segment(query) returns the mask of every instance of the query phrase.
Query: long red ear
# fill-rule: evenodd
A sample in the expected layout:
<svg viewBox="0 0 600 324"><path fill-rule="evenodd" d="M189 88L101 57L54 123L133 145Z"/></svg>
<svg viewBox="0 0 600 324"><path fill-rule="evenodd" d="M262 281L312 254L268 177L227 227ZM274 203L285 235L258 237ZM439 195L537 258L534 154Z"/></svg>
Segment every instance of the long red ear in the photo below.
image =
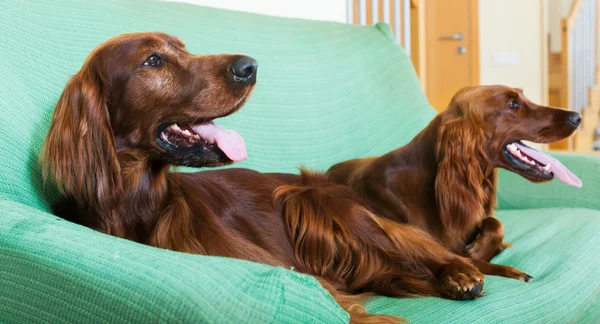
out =
<svg viewBox="0 0 600 324"><path fill-rule="evenodd" d="M114 138L108 114L106 100L100 78L89 69L85 67L71 79L61 96L56 106L49 132L42 149L41 160L44 179L52 178L64 196L71 196L80 202L103 213L110 212L111 199L119 194L121 184L120 175L120 167L115 153Z"/></svg>
<svg viewBox="0 0 600 324"><path fill-rule="evenodd" d="M449 231L449 235L460 235L484 214L484 205L486 201L486 195L483 184L485 180L485 171L483 166L487 159L484 147L485 143L485 135L483 127L467 116L449 117L447 121L443 119L438 130L438 138L436 146L436 157L438 164L438 169L435 184L435 190L438 210L443 223Z"/></svg>

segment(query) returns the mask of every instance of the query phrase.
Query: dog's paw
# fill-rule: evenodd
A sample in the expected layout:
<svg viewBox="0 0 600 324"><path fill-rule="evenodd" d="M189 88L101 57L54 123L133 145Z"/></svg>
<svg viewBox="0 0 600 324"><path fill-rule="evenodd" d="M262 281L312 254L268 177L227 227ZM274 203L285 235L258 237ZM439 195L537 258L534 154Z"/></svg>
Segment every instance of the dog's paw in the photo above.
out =
<svg viewBox="0 0 600 324"><path fill-rule="evenodd" d="M442 295L447 298L457 300L470 300L478 298L482 296L485 277L478 269L465 262L459 261L448 265L442 274L440 281Z"/></svg>
<svg viewBox="0 0 600 324"><path fill-rule="evenodd" d="M505 277L507 277L519 280L526 282L529 282L533 280L533 277L523 271L520 270L512 267L506 267L506 273Z"/></svg>

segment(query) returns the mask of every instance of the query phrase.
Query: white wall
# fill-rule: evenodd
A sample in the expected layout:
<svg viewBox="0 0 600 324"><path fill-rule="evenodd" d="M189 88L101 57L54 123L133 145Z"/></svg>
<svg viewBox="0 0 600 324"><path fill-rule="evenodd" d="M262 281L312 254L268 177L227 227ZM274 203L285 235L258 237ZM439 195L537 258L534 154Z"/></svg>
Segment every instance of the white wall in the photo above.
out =
<svg viewBox="0 0 600 324"><path fill-rule="evenodd" d="M562 26L561 25L562 19L567 17L569 13L573 0L546 0L548 8L548 24L550 36L550 50L553 52L560 52L562 44L561 33Z"/></svg>
<svg viewBox="0 0 600 324"><path fill-rule="evenodd" d="M480 84L504 84L509 86L523 88L526 96L536 103L545 103L547 96L547 86L545 86L544 75L547 71L545 59L544 22L542 0L479 0L480 52Z"/></svg>
<svg viewBox="0 0 600 324"><path fill-rule="evenodd" d="M213 7L277 16L306 19L332 21L345 23L347 10L346 5L346 0L166 0L171 1L184 2Z"/></svg>

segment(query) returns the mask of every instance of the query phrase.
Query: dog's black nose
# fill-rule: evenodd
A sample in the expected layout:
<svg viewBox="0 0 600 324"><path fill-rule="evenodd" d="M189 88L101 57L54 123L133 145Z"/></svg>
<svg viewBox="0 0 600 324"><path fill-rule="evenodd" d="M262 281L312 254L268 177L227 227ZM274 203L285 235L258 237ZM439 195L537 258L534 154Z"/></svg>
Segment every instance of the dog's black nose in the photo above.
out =
<svg viewBox="0 0 600 324"><path fill-rule="evenodd" d="M572 126L577 127L581 124L581 118L582 120L581 114L580 114L576 112L570 112L568 116L568 121Z"/></svg>
<svg viewBox="0 0 600 324"><path fill-rule="evenodd" d="M248 83L254 80L256 77L258 62L254 59L248 56L243 56L237 60L233 63L230 70L232 77L235 82L244 83Z"/></svg>

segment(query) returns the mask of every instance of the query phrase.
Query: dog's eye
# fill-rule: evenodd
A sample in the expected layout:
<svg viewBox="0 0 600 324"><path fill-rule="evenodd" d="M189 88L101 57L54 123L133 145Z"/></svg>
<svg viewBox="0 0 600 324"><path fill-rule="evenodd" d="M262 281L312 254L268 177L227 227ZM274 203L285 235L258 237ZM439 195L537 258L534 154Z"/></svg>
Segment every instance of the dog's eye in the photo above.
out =
<svg viewBox="0 0 600 324"><path fill-rule="evenodd" d="M162 64L162 60L158 55L154 54L153 54L147 58L143 65L146 66L150 66L154 67L159 66Z"/></svg>
<svg viewBox="0 0 600 324"><path fill-rule="evenodd" d="M508 108L512 109L516 109L515 110L520 108L520 106L521 106L519 102L515 100L513 100L509 102L508 107Z"/></svg>

